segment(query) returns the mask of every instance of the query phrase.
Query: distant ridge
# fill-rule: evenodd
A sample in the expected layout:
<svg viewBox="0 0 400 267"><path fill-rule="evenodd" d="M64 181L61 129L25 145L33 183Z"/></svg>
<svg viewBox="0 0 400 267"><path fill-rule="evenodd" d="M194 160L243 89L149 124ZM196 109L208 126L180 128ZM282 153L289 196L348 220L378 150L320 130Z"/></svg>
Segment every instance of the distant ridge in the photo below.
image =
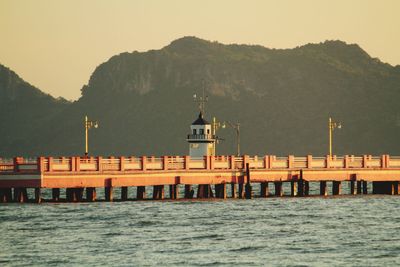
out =
<svg viewBox="0 0 400 267"><path fill-rule="evenodd" d="M206 119L216 116L219 120L240 121L244 154L303 154L323 155L327 154L327 120L330 115L344 124L343 130L335 131L334 152L341 154L379 154L384 153L399 154L400 150L398 119L400 112L400 66L394 67L370 56L356 44L347 44L341 41L327 41L317 44L309 44L291 49L271 49L256 45L226 45L193 37L183 37L172 42L164 48L141 53L137 52L119 54L98 66L82 90L82 97L73 104L48 97L30 95L31 99L44 98L48 109L35 113L35 131L24 123L11 120L6 122L13 127L2 128L2 135L7 137L0 145L0 155L26 154L73 155L83 153L82 118L86 114L100 121L100 129L90 131L91 153L106 155L137 155L186 154L188 150L185 138L190 124L196 117L197 111L192 99L193 93L200 93L204 85L210 100L206 112ZM231 128L218 132L226 140L219 145L218 151L223 154L235 154L234 134ZM10 78L0 70L0 95L11 90L5 81ZM15 113L37 109L27 105L16 108ZM15 145L22 139L26 143L23 150L16 150ZM1 116L12 118L10 110L1 108ZM16 126L23 135L18 138L14 137ZM14 99L23 99L22 95L17 94ZM20 81L11 84L24 84Z"/></svg>

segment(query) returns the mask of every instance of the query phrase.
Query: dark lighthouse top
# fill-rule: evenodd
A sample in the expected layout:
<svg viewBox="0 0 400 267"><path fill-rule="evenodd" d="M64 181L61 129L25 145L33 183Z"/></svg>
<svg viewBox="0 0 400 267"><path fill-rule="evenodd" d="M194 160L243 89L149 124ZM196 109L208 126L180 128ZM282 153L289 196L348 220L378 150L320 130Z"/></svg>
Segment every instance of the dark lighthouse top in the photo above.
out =
<svg viewBox="0 0 400 267"><path fill-rule="evenodd" d="M200 111L198 118L191 124L194 125L209 125L210 123L206 121L203 117L202 111L201 113Z"/></svg>

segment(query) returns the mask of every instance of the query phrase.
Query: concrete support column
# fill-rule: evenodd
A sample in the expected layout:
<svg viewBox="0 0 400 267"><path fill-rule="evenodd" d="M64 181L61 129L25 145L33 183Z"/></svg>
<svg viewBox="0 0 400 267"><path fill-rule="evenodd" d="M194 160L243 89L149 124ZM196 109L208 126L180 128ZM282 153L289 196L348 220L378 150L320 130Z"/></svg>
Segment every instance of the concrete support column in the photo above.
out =
<svg viewBox="0 0 400 267"><path fill-rule="evenodd" d="M226 198L226 184L218 184L216 185L215 186L215 192L216 190L215 194L217 198L227 199ZM217 193L218 191L218 195Z"/></svg>
<svg viewBox="0 0 400 267"><path fill-rule="evenodd" d="M394 187L393 182L389 181L389 182L384 181L380 181L378 182L373 182L373 194L386 194L390 195L394 194Z"/></svg>
<svg viewBox="0 0 400 267"><path fill-rule="evenodd" d="M304 196L309 196L309 187L310 189L309 185L309 181L304 181Z"/></svg>
<svg viewBox="0 0 400 267"><path fill-rule="evenodd" d="M128 200L128 187L121 187L121 200L124 201Z"/></svg>
<svg viewBox="0 0 400 267"><path fill-rule="evenodd" d="M220 198L220 190L221 192L220 184L215 184L215 196L216 198Z"/></svg>
<svg viewBox="0 0 400 267"><path fill-rule="evenodd" d="M198 187L197 198L211 198L215 196L213 196L213 192L211 186L212 185L206 184L199 184Z"/></svg>
<svg viewBox="0 0 400 267"><path fill-rule="evenodd" d="M291 181L291 196L293 197L298 195L297 184L297 182L293 181Z"/></svg>
<svg viewBox="0 0 400 267"><path fill-rule="evenodd" d="M231 183L231 196L232 198L236 198L237 197L236 194L236 184L235 183Z"/></svg>
<svg viewBox="0 0 400 267"><path fill-rule="evenodd" d="M106 186L105 189L105 200L111 202L113 201L113 187L109 186Z"/></svg>
<svg viewBox="0 0 400 267"><path fill-rule="evenodd" d="M184 196L184 198L188 199L192 199L194 196L194 190L192 190L192 186L190 185L185 185Z"/></svg>
<svg viewBox="0 0 400 267"><path fill-rule="evenodd" d="M52 201L57 202L60 200L60 188L52 188Z"/></svg>
<svg viewBox="0 0 400 267"><path fill-rule="evenodd" d="M161 200L164 199L164 185L156 185L158 186L153 186L153 199L157 200Z"/></svg>
<svg viewBox="0 0 400 267"><path fill-rule="evenodd" d="M96 200L96 188L92 187L88 187L90 188L86 188L86 201L91 202L97 201Z"/></svg>
<svg viewBox="0 0 400 267"><path fill-rule="evenodd" d="M245 186L245 198L248 199L252 199L253 195L252 191L252 187L250 183L246 183Z"/></svg>
<svg viewBox="0 0 400 267"><path fill-rule="evenodd" d="M332 194L335 195L340 195L341 193L341 182L339 181L333 181L332 186Z"/></svg>
<svg viewBox="0 0 400 267"><path fill-rule="evenodd" d="M179 192L178 187L178 185L170 185L169 188L170 195L170 199L176 200L177 198L178 200L179 195L178 190Z"/></svg>
<svg viewBox="0 0 400 267"><path fill-rule="evenodd" d="M35 188L35 203L39 203L37 204L41 203L41 188Z"/></svg>
<svg viewBox="0 0 400 267"><path fill-rule="evenodd" d="M393 181L394 191L394 195L399 195L400 193L400 185L399 181L395 181L394 183Z"/></svg>
<svg viewBox="0 0 400 267"><path fill-rule="evenodd" d="M72 202L76 201L75 199L75 195L73 191L73 188L66 188L66 201L68 202Z"/></svg>
<svg viewBox="0 0 400 267"><path fill-rule="evenodd" d="M260 185L260 196L261 198L265 198L268 197L269 191L268 182L262 182Z"/></svg>
<svg viewBox="0 0 400 267"><path fill-rule="evenodd" d="M145 188L146 190L145 186L138 186L137 189L137 199L140 200L144 200L146 197L146 193Z"/></svg>
<svg viewBox="0 0 400 267"><path fill-rule="evenodd" d="M362 181L357 181L357 194L361 194L362 192Z"/></svg>
<svg viewBox="0 0 400 267"><path fill-rule="evenodd" d="M320 194L321 196L325 196L329 195L327 193L327 182L325 181L321 181L320 184Z"/></svg>
<svg viewBox="0 0 400 267"><path fill-rule="evenodd" d="M245 191L244 189L244 185L243 183L239 183L238 186L238 195L240 199L244 199L244 195Z"/></svg>
<svg viewBox="0 0 400 267"><path fill-rule="evenodd" d="M12 189L10 188L0 188L0 203L7 203L12 202L13 198L12 197Z"/></svg>
<svg viewBox="0 0 400 267"><path fill-rule="evenodd" d="M27 201L28 201L28 197L26 188L14 188L14 202L23 203Z"/></svg>
<svg viewBox="0 0 400 267"><path fill-rule="evenodd" d="M283 196L282 183L283 182L274 182L275 190L275 196L279 196L281 197Z"/></svg>
<svg viewBox="0 0 400 267"><path fill-rule="evenodd" d="M351 180L350 183L350 193L351 195L355 195L356 194L356 190L355 186L356 182L353 180Z"/></svg>
<svg viewBox="0 0 400 267"><path fill-rule="evenodd" d="M366 181L362 181L362 188L363 194L368 194L368 182Z"/></svg>
<svg viewBox="0 0 400 267"><path fill-rule="evenodd" d="M297 195L301 197L302 196L304 196L305 186L304 180L303 179L299 179L297 183L298 187L297 191Z"/></svg>

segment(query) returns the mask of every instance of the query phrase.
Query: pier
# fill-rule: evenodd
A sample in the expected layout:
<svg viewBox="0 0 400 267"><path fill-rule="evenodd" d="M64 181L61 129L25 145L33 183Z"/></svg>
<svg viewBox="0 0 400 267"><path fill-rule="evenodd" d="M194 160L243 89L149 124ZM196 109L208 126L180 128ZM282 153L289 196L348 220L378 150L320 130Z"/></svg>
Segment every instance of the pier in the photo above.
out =
<svg viewBox="0 0 400 267"><path fill-rule="evenodd" d="M63 157L59 158L47 157L28 159L18 157L8 160L0 159L0 203L17 202L21 203L28 202L92 202L97 200L97 190L104 190L104 201L110 201L180 199L237 198L268 197L272 196L280 197L284 196L301 197L310 196L310 184L319 183L319 196L342 195L342 182L347 182L350 187L350 195L367 194L379 194L398 195L400 187L400 156L391 156L387 155L375 156L368 155L336 157L338 156L314 157L310 155L302 157L289 156L285 157L278 157L271 155L261 157L239 156L208 156L193 158L189 156L137 157ZM42 190L51 190L51 198L43 199ZM290 194L285 194L283 187L290 187ZM135 198L129 197L135 189ZM113 194L119 188L120 195ZM28 194L28 189L34 193Z"/></svg>

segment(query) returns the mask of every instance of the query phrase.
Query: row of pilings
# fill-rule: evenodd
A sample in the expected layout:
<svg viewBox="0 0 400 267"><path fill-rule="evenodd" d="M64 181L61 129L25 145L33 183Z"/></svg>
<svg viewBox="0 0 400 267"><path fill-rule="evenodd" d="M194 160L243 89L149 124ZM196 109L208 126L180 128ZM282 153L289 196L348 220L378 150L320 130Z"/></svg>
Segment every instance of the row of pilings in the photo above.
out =
<svg viewBox="0 0 400 267"><path fill-rule="evenodd" d="M197 189L191 185L184 185L183 192L183 196L179 185L168 185L169 189L169 193L166 197L164 185L154 185L151 193L147 192L145 186L140 186L136 187L136 198L129 198L128 193L128 187L120 187L120 198L114 198L115 187L104 187L104 201L150 200L158 200L169 199L173 200L182 199L210 199L214 198L221 199L233 198L246 199L251 199L254 195L253 185L248 182L244 184L217 184L213 186L209 184L203 184L197 185ZM64 189L56 188L51 189L51 199L43 199L41 188L34 188L34 193L29 199L28 188L0 188L0 203L8 203L12 202L23 203L39 203L43 200L47 202L93 202L98 200L97 195L98 188L89 187L87 188L68 188ZM290 183L290 196L295 197L303 197L310 196L310 182L302 179L297 181L285 182L278 181L272 182L261 182L258 197L264 198L273 196L280 197L284 196L284 192L283 187L284 183ZM372 182L372 192L368 192L368 181L350 181L350 195L369 194L369 193L376 194L400 195L400 183L397 181L382 181ZM342 182L338 181L319 181L319 196L328 196L328 183L331 183L331 195L337 196L342 194ZM269 190L272 183L275 192L272 195ZM61 190L65 190L65 197L61 198ZM230 186L229 193L226 186Z"/></svg>

